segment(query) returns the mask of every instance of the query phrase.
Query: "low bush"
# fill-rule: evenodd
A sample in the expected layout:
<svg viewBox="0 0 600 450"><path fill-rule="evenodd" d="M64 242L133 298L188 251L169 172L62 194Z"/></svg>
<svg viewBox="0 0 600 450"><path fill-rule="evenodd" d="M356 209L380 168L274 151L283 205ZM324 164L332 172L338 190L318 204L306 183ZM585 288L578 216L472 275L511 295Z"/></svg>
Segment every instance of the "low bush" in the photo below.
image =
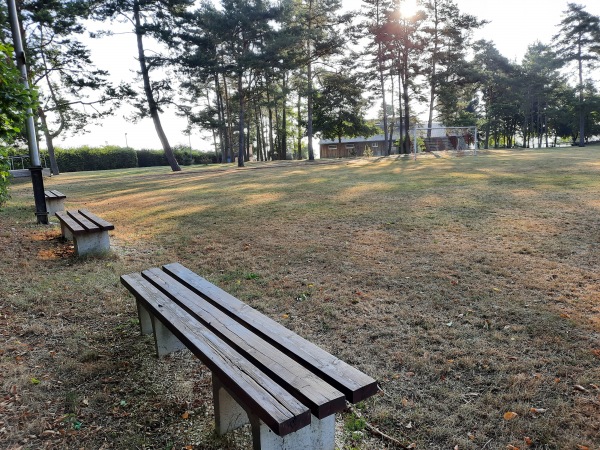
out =
<svg viewBox="0 0 600 450"><path fill-rule="evenodd" d="M163 150L152 150L148 149L138 150L115 146L93 147L84 146L76 148L66 149L56 148L55 153L57 163L61 172L70 172L104 170L140 167L169 166ZM182 165L218 163L216 153L208 152L190 151L188 147L178 146L173 149L178 163ZM40 153L42 160L49 161L47 150ZM11 151L16 155L19 151Z"/></svg>
<svg viewBox="0 0 600 450"><path fill-rule="evenodd" d="M55 154L57 163L61 172L91 171L116 169L138 167L137 153L134 149L114 146L97 147L97 148L84 146L84 147L69 149L56 149ZM47 152L42 152L43 156L47 155Z"/></svg>

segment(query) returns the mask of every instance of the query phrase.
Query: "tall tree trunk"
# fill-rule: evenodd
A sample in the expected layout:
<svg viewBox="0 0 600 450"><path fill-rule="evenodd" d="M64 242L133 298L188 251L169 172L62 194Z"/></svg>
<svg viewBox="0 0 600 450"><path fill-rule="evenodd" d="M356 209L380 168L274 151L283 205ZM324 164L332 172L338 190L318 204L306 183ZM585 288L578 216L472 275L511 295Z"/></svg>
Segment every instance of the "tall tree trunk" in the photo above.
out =
<svg viewBox="0 0 600 450"><path fill-rule="evenodd" d="M297 139L297 147L298 155L297 159L300 160L302 159L302 139L303 135L302 130L303 130L302 126L301 113L301 100L302 98L299 91L298 95L297 110L297 126L298 130Z"/></svg>
<svg viewBox="0 0 600 450"><path fill-rule="evenodd" d="M215 74L214 81L215 79L215 88L217 96L217 105L219 124L219 133L221 153L221 163L226 163L227 139L228 137L227 130L225 114L225 109L218 74Z"/></svg>
<svg viewBox="0 0 600 450"><path fill-rule="evenodd" d="M233 128L231 108L231 102L229 97L227 81L225 74L223 74L223 81L225 100L225 104L227 116L227 139L226 148L227 146L226 162L233 162Z"/></svg>
<svg viewBox="0 0 600 450"><path fill-rule="evenodd" d="M245 148L244 123L244 110L245 106L244 102L243 75L240 71L238 74L238 85L239 107L239 124L238 129L239 137L238 160L238 167L244 167Z"/></svg>
<svg viewBox="0 0 600 450"><path fill-rule="evenodd" d="M266 91L267 99L269 130L268 129L269 147L269 151L273 156L275 153L275 148L273 134L273 108L271 102L270 92L272 83L271 85L270 77L267 77L267 87Z"/></svg>
<svg viewBox="0 0 600 450"><path fill-rule="evenodd" d="M438 55L439 32L438 27L439 27L438 8L438 0L433 0L434 16L434 47L432 55L430 78L430 90L429 109L427 138L431 138L432 131L433 117L436 93L436 66Z"/></svg>
<svg viewBox="0 0 600 450"><path fill-rule="evenodd" d="M287 74L285 71L283 74L283 95L282 116L281 137L281 141L280 145L282 157L281 159L287 159L287 93Z"/></svg>
<svg viewBox="0 0 600 450"><path fill-rule="evenodd" d="M388 154L392 153L393 140L395 124L396 124L395 107L394 101L395 95L394 81L394 77L392 73L390 73L390 78L392 85L391 99L392 115L392 122L389 133L389 138L388 136L389 141L386 141L386 145L388 148Z"/></svg>
<svg viewBox="0 0 600 450"><path fill-rule="evenodd" d="M410 153L410 110L409 101L408 84L408 80L404 79L403 82L404 121L404 153Z"/></svg>
<svg viewBox="0 0 600 450"><path fill-rule="evenodd" d="M167 160L173 171L182 171L177 162L162 126L159 115L158 109L151 87L149 76L148 68L146 64L145 54L143 44L143 33L140 18L140 7L139 0L134 0L133 5L133 9L135 24L135 32L137 40L138 54L141 72L143 80L145 94L148 102L150 115L166 156Z"/></svg>
<svg viewBox="0 0 600 450"><path fill-rule="evenodd" d="M312 68L312 63L311 59L312 55L312 44L310 38L307 44L308 50L307 81L307 93L308 97L307 112L307 123L308 145L308 159L311 161L315 160L313 148L313 91ZM312 29L313 0L309 0L309 10L308 29L309 37Z"/></svg>
<svg viewBox="0 0 600 450"><path fill-rule="evenodd" d="M398 74L398 100L399 104L398 108L399 114L399 144L398 148L399 154L404 154L403 132L404 126L403 117L403 113L402 104L403 106L402 97L402 78L399 69Z"/></svg>
<svg viewBox="0 0 600 450"><path fill-rule="evenodd" d="M313 94L312 71L312 64L313 63L309 62L307 70L308 74L308 88L307 111L307 124L308 146L308 158L311 162L315 159L314 155L313 146Z"/></svg>
<svg viewBox="0 0 600 450"><path fill-rule="evenodd" d="M42 107L38 107L38 115L41 121L42 129L44 134L50 162L52 175L58 175L60 174L58 165L55 156L55 150L53 144L53 137L48 128L46 115Z"/></svg>
<svg viewBox="0 0 600 450"><path fill-rule="evenodd" d="M583 75L583 69L582 46L580 41L578 44L578 60L579 82L579 147L585 147L585 116L584 112Z"/></svg>

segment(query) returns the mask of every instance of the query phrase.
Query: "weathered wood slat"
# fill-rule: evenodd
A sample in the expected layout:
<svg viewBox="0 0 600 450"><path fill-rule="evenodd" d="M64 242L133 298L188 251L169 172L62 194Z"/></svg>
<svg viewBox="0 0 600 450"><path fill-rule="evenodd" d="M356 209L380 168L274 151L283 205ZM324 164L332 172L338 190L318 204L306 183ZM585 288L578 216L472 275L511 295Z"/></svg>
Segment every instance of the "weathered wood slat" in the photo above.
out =
<svg viewBox="0 0 600 450"><path fill-rule="evenodd" d="M261 337L342 392L350 402L355 403L374 395L377 391L377 381L337 358L271 319L262 314L178 263L173 263L163 266L163 270L200 296L204 298Z"/></svg>
<svg viewBox="0 0 600 450"><path fill-rule="evenodd" d="M81 215L85 217L90 221L94 223L99 227L104 230L112 230L114 229L114 225L107 221L97 216L89 211L85 209L80 209L79 212Z"/></svg>
<svg viewBox="0 0 600 450"><path fill-rule="evenodd" d="M181 308L177 307L170 299L139 274L131 274L121 276L121 281L144 306L186 345L221 381L229 389L267 425L277 434L282 436L298 430L310 423L310 411L268 376L212 332L202 325L192 316Z"/></svg>
<svg viewBox="0 0 600 450"><path fill-rule="evenodd" d="M308 406L317 418L322 419L330 415L345 409L345 398L343 394L271 344L198 295L158 268L142 271L142 276L212 331L256 365L304 404Z"/></svg>
<svg viewBox="0 0 600 450"><path fill-rule="evenodd" d="M66 198L66 195L62 194L60 191L56 190L46 190L44 191L46 197L59 199L62 198Z"/></svg>
<svg viewBox="0 0 600 450"><path fill-rule="evenodd" d="M96 231L101 231L100 227L94 223L89 220L78 211L67 211L67 213L71 218L77 222L83 227L85 232ZM78 233L72 232L76 235Z"/></svg>
<svg viewBox="0 0 600 450"><path fill-rule="evenodd" d="M73 219L64 211L57 211L55 214L64 225L74 234L82 233L86 231L84 227L79 223Z"/></svg>

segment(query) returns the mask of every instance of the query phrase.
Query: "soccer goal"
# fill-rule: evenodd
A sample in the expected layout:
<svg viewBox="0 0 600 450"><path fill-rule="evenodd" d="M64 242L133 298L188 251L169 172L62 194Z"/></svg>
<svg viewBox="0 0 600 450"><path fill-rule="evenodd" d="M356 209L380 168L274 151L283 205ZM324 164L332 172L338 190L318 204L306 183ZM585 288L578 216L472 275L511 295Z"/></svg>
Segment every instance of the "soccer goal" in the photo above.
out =
<svg viewBox="0 0 600 450"><path fill-rule="evenodd" d="M418 153L424 151L428 152L445 151L453 152L452 155L460 156L467 155L477 155L478 146L477 133L477 127L472 126L468 127L415 127L413 130L413 152L415 160Z"/></svg>

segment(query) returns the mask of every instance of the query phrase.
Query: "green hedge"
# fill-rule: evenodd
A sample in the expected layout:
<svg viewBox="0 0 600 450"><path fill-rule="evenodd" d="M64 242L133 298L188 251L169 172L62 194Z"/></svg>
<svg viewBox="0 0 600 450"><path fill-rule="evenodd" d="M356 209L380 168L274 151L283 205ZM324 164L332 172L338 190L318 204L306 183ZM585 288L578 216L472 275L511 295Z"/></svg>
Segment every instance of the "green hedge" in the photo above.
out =
<svg viewBox="0 0 600 450"><path fill-rule="evenodd" d="M133 149L114 146L108 146L95 148L86 146L77 148L67 149L56 148L55 155L60 172L92 171L140 167L169 166L163 150L150 150L146 149L137 151ZM207 153L196 151L190 152L189 148L179 146L174 148L174 154L180 165L203 164L217 163L216 153ZM47 151L42 151L41 156L45 161L49 162Z"/></svg>
<svg viewBox="0 0 600 450"><path fill-rule="evenodd" d="M138 164L136 151L130 148L125 148L114 146L108 146L95 148L84 146L84 147L69 149L55 149L56 160L60 171L67 172L105 170L137 167ZM48 160L46 151L41 154Z"/></svg>

